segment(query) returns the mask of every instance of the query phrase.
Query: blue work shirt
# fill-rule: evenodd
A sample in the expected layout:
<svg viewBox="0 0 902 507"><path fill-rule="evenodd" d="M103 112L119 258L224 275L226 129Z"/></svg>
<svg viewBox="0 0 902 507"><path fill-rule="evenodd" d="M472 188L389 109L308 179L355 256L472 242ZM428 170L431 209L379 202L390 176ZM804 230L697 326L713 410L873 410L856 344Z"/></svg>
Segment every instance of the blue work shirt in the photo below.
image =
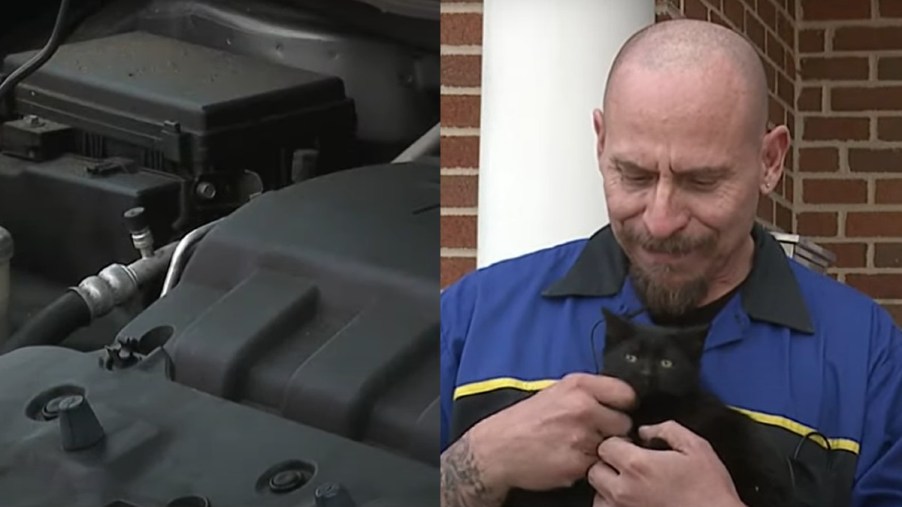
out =
<svg viewBox="0 0 902 507"><path fill-rule="evenodd" d="M822 496L819 505L867 507L902 507L902 334L886 311L866 296L787 257L776 239L757 224L751 232L756 244L753 267L745 283L713 319L702 359L702 383L729 405L752 417L784 456L804 465L813 474L809 486ZM570 242L473 271L443 292L441 302L441 451L478 421L525 398L571 372L599 373L605 330L601 308L636 316L636 322L650 322L630 281L627 260L608 225L588 239Z"/></svg>

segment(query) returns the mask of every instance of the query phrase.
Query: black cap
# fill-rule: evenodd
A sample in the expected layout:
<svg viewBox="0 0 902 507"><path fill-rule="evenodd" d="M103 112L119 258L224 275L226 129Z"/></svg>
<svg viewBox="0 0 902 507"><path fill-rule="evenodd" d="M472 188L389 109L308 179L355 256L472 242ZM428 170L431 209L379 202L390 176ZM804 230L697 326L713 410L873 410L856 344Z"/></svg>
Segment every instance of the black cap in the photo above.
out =
<svg viewBox="0 0 902 507"><path fill-rule="evenodd" d="M144 207L136 207L128 210L123 214L127 229L133 233L141 232L149 227Z"/></svg>
<svg viewBox="0 0 902 507"><path fill-rule="evenodd" d="M104 439L105 433L89 403L83 395L71 395L59 401L59 424L61 432L62 448L68 452L76 451L92 447Z"/></svg>
<svg viewBox="0 0 902 507"><path fill-rule="evenodd" d="M357 504L353 501L347 490L340 483L329 482L320 485L314 492L316 507L356 507Z"/></svg>
<svg viewBox="0 0 902 507"><path fill-rule="evenodd" d="M0 262L4 262L12 258L14 251L14 244L12 236L7 230L0 226Z"/></svg>

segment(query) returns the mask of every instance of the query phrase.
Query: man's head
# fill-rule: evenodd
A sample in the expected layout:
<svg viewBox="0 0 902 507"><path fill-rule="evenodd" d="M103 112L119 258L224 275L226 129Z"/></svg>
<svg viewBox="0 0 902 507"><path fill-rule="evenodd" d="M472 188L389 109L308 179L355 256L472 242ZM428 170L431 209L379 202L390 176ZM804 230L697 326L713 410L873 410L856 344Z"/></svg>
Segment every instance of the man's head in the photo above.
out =
<svg viewBox="0 0 902 507"><path fill-rule="evenodd" d="M622 48L613 65L606 87L603 110L594 112L598 160L603 177L610 222L615 235L631 262L631 275L637 290L653 313L675 315L708 301L714 292L725 293L747 272L754 248L749 232L754 222L759 195L773 189L782 174L782 165L789 143L789 132L783 125L767 132L767 85L762 65L755 51L741 36L718 25L699 21L679 20L655 24L634 35Z"/></svg>

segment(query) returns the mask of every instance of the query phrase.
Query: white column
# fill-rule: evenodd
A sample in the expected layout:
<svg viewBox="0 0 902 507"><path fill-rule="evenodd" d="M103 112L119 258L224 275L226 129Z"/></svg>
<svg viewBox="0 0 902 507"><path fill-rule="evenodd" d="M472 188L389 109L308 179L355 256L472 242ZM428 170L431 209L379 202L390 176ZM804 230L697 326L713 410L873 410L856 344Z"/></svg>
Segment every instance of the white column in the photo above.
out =
<svg viewBox="0 0 902 507"><path fill-rule="evenodd" d="M600 104L609 67L620 46L635 31L654 22L654 0L484 0L482 94L480 142L478 241L477 266L482 267L494 262L578 238L587 236L608 222L601 180L595 157L592 110Z"/></svg>

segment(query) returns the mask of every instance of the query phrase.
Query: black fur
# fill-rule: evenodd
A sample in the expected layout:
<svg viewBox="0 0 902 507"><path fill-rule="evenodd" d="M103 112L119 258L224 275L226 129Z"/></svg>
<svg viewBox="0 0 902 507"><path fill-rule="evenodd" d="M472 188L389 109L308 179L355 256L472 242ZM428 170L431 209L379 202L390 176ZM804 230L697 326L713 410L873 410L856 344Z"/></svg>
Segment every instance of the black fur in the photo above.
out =
<svg viewBox="0 0 902 507"><path fill-rule="evenodd" d="M793 505L787 472L778 457L757 432L756 423L742 413L728 407L713 395L702 388L700 381L701 359L708 327L700 327L675 329L636 324L605 310L606 336L602 374L622 379L636 391L638 406L630 415L633 421L632 440L643 447L662 450L669 448L664 441L641 442L636 432L638 427L674 420L708 441L730 474L741 500L749 507L780 507Z"/></svg>

